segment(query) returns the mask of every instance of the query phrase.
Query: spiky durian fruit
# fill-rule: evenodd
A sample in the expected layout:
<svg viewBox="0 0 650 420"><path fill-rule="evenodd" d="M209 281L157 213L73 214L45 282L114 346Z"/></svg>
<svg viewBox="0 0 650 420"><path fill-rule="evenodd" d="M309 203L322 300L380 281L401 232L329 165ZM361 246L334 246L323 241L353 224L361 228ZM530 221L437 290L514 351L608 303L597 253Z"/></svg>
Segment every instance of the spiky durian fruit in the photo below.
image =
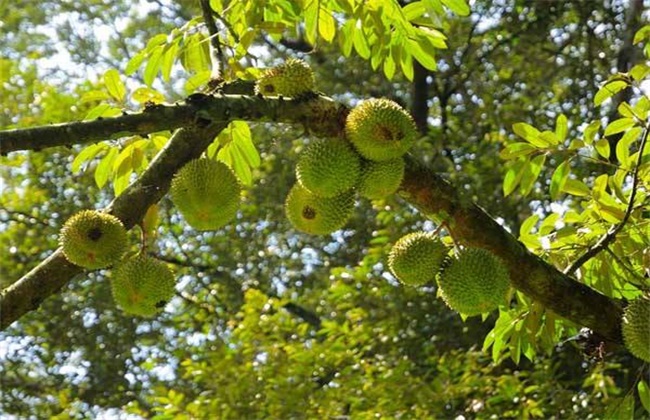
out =
<svg viewBox="0 0 650 420"><path fill-rule="evenodd" d="M198 230L216 230L228 223L235 217L240 203L241 185L233 172L225 163L205 158L190 161L176 173L172 181L170 191L172 200L190 226Z"/></svg>
<svg viewBox="0 0 650 420"><path fill-rule="evenodd" d="M352 188L358 181L361 170L361 162L359 156L344 139L334 138L315 141L307 146L300 156L296 166L296 176L301 185L311 192L322 197L333 197Z"/></svg>
<svg viewBox="0 0 650 420"><path fill-rule="evenodd" d="M447 249L437 237L431 233L420 231L407 234L399 239L393 246L389 254L388 264L391 271L396 278L402 283L411 286L418 286L433 280L438 272L447 254Z"/></svg>
<svg viewBox="0 0 650 420"><path fill-rule="evenodd" d="M310 192L297 182L289 192L285 204L285 210L287 217L294 227L301 231L311 234L325 235L333 232L343 227L348 220L352 212L354 205L354 195L352 191L348 191L333 197L328 198L318 196Z"/></svg>
<svg viewBox="0 0 650 420"><path fill-rule="evenodd" d="M396 192L400 185L404 175L405 165L403 158L400 158L382 162L368 161L363 162L360 180L357 189L360 195L369 199L377 199L384 198Z"/></svg>
<svg viewBox="0 0 650 420"><path fill-rule="evenodd" d="M348 138L360 154L367 159L375 161L383 161L395 159L402 156L414 143L417 137L417 132L415 124L411 116L395 102L387 99L369 99L356 106L349 114L346 120L345 130Z"/></svg>
<svg viewBox="0 0 650 420"><path fill-rule="evenodd" d="M84 210L74 215L66 221L60 232L59 243L66 258L75 265L90 269L97 269L106 267L118 261L126 251L128 245L126 229L118 218L109 214L94 210Z"/></svg>
<svg viewBox="0 0 650 420"><path fill-rule="evenodd" d="M294 97L314 90L315 80L313 72L307 63L302 60L290 58L285 63L267 70L263 73L257 81L255 87L255 93L267 96L279 96Z"/></svg>
<svg viewBox="0 0 650 420"><path fill-rule="evenodd" d="M501 260L489 251L478 248L467 248L462 251L443 268L438 280L441 296L450 308L462 314L469 316L477 315L494 310L501 304L505 303L510 287L509 275L507 269Z"/></svg>
<svg viewBox="0 0 650 420"><path fill-rule="evenodd" d="M633 355L646 362L650 362L650 300L646 298L639 298L634 300L625 308L622 323L622 330L625 346Z"/></svg>
<svg viewBox="0 0 650 420"><path fill-rule="evenodd" d="M175 279L173 273L165 263L154 258L142 254L125 261L114 269L111 280L111 287L115 303L128 313L148 317L154 316L163 309L166 304L173 296L175 292Z"/></svg>

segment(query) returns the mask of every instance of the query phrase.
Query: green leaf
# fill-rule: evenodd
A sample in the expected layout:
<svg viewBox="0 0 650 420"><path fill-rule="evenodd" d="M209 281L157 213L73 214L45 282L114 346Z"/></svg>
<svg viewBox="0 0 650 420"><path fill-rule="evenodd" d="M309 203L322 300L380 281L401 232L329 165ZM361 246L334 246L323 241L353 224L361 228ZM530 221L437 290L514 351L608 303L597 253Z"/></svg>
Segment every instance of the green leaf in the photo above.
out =
<svg viewBox="0 0 650 420"><path fill-rule="evenodd" d="M650 414L650 388L645 380L641 380L637 385L637 389L640 400L645 410Z"/></svg>
<svg viewBox="0 0 650 420"><path fill-rule="evenodd" d="M563 142L566 138L568 131L568 121L565 115L561 114L557 117L556 121L556 125L555 134L559 142Z"/></svg>
<svg viewBox="0 0 650 420"><path fill-rule="evenodd" d="M643 63L633 66L629 73L632 78L636 81L641 81L645 79L650 73L650 67L646 64Z"/></svg>
<svg viewBox="0 0 650 420"><path fill-rule="evenodd" d="M424 50L418 40L409 39L407 42L410 51L422 66L429 70L434 71L437 69L437 64L432 50Z"/></svg>
<svg viewBox="0 0 650 420"><path fill-rule="evenodd" d="M565 182L564 186L563 191L569 194L576 196L587 196L590 194L590 190L582 181L574 179L568 178Z"/></svg>
<svg viewBox="0 0 650 420"><path fill-rule="evenodd" d="M468 16L470 13L470 9L467 3L463 0L442 0L442 3L452 11L460 16Z"/></svg>
<svg viewBox="0 0 650 420"><path fill-rule="evenodd" d="M594 98L594 104L597 106L601 105L603 102L611 97L628 86L628 82L621 80L614 80L605 83L597 92Z"/></svg>
<svg viewBox="0 0 650 420"><path fill-rule="evenodd" d="M84 119L87 120L93 120L102 117L102 118L107 117L113 117L121 114L122 111L118 108L104 103L105 104L100 104L95 107L88 112Z"/></svg>
<svg viewBox="0 0 650 420"><path fill-rule="evenodd" d="M608 136L622 132L635 125L635 121L633 118L625 117L616 120L612 122L605 128L604 135Z"/></svg>
<svg viewBox="0 0 650 420"><path fill-rule="evenodd" d="M196 74L188 79L185 84L184 89L187 94L193 93L203 86L210 80L211 72L210 70L207 70Z"/></svg>
<svg viewBox="0 0 650 420"><path fill-rule="evenodd" d="M626 398L617 398L611 401L610 402L606 411L603 418L607 419L626 420L634 420L634 407L635 405L633 393L630 393L624 397Z"/></svg>
<svg viewBox="0 0 650 420"><path fill-rule="evenodd" d="M110 69L104 73L103 81L110 95L118 102L124 102L126 93L126 89L119 75L118 71L114 69Z"/></svg>
<svg viewBox="0 0 650 420"><path fill-rule="evenodd" d="M553 145L550 143L546 140L540 138L541 132L534 127L526 123L521 122L513 124L512 128L514 133L524 139L531 144L539 148L543 148Z"/></svg>
<svg viewBox="0 0 650 420"><path fill-rule="evenodd" d="M366 38L361 28L355 28L353 38L353 44L355 49L359 55L361 57L365 59L369 59L371 51Z"/></svg>
<svg viewBox="0 0 650 420"><path fill-rule="evenodd" d="M546 155L542 154L537 156L530 160L530 163L524 167L523 173L520 184L520 191L523 196L527 195L531 192L535 182L539 175L546 159Z"/></svg>
<svg viewBox="0 0 650 420"><path fill-rule="evenodd" d="M340 29L339 38L339 46L344 56L346 57L350 56L352 50L355 30L354 26L356 21L351 19L346 21Z"/></svg>
<svg viewBox="0 0 650 420"><path fill-rule="evenodd" d="M325 41L330 42L333 40L336 32L336 27L334 18L328 10L321 8L319 11L319 18L318 31L320 35Z"/></svg>
<svg viewBox="0 0 650 420"><path fill-rule="evenodd" d="M522 224L520 228L520 236L525 236L530 235L531 232L538 222L539 221L539 217L537 214L533 214L527 218L526 219Z"/></svg>
<svg viewBox="0 0 650 420"><path fill-rule="evenodd" d="M96 183L99 188L103 188L112 173L113 169L113 162L117 157L119 153L118 149L112 146L107 154L107 155L102 158L96 168L94 177Z"/></svg>
<svg viewBox="0 0 650 420"><path fill-rule="evenodd" d="M601 122L597 120L592 122L585 128L584 133L584 140L587 145L588 145L592 144L600 128L601 124Z"/></svg>
<svg viewBox="0 0 650 420"><path fill-rule="evenodd" d="M633 44L636 44L641 42L649 38L650 38L650 25L645 25L640 29L636 32L633 40Z"/></svg>
<svg viewBox="0 0 650 420"><path fill-rule="evenodd" d="M74 173L78 172L80 169L82 164L93 159L96 155L105 150L106 150L107 146L103 143L99 143L97 144L93 144L84 148L75 158L72 163L71 168Z"/></svg>
<svg viewBox="0 0 650 420"><path fill-rule="evenodd" d="M501 151L499 155L502 159L507 160L522 156L528 155L534 152L537 148L528 143L524 142L519 142L513 143L507 145L505 149Z"/></svg>
<svg viewBox="0 0 650 420"><path fill-rule="evenodd" d="M554 171L551 179L550 190L551 200L557 200L560 194L563 190L567 180L570 173L570 164L569 160L565 160Z"/></svg>
<svg viewBox="0 0 650 420"><path fill-rule="evenodd" d="M616 144L616 157L623 167L627 169L631 169L634 163L634 162L630 160L630 148L633 143L638 139L642 132L642 128L637 126L632 128L625 133L619 140Z"/></svg>
<svg viewBox="0 0 650 420"><path fill-rule="evenodd" d="M628 117L633 118L635 117L634 110L630 104L624 101L619 104L618 109L619 114L620 114L624 117Z"/></svg>
<svg viewBox="0 0 650 420"><path fill-rule="evenodd" d="M180 48L178 42L174 42L174 43L167 45L163 52L161 66L161 74L164 81L168 83L170 82L170 78L171 72L173 65L177 58L179 49Z"/></svg>
<svg viewBox="0 0 650 420"><path fill-rule="evenodd" d="M610 155L610 147L609 142L606 138L602 138L600 139L594 143L594 145L599 155L606 159L608 159Z"/></svg>
<svg viewBox="0 0 650 420"><path fill-rule="evenodd" d="M143 78L147 86L151 87L156 76L162 64L162 57L163 47L159 46L154 49L149 57L148 61L143 74Z"/></svg>
<svg viewBox="0 0 650 420"><path fill-rule="evenodd" d="M164 103L165 99L164 95L156 90L148 87L140 87L135 90L131 96L133 100L141 104L149 103L153 103L157 104Z"/></svg>
<svg viewBox="0 0 650 420"><path fill-rule="evenodd" d="M129 76L135 72L136 72L138 68L139 68L146 56L146 50L145 52L144 50L139 52L128 61L125 71L125 75Z"/></svg>
<svg viewBox="0 0 650 420"><path fill-rule="evenodd" d="M512 163L508 169L504 178L503 185L503 192L506 197L512 193L520 182L523 174L523 170L524 166L529 162L525 159L521 159Z"/></svg>

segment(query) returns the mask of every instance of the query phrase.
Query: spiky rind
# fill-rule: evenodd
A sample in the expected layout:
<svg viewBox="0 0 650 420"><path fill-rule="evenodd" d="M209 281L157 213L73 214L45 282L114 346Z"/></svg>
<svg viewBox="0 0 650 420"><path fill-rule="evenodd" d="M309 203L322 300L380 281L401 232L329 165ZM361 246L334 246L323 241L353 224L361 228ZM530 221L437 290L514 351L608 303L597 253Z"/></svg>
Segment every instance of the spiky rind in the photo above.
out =
<svg viewBox="0 0 650 420"><path fill-rule="evenodd" d="M215 230L221 228L235 217L240 204L241 186L235 174L225 163L203 158L190 161L176 173L172 181L170 191L172 201L178 209L190 226L198 230Z"/></svg>
<svg viewBox="0 0 650 420"><path fill-rule="evenodd" d="M389 196L397 191L403 178L405 169L405 163L403 158L380 162L370 161L365 161L362 168L360 180L357 189L360 195L369 199L380 199Z"/></svg>
<svg viewBox="0 0 650 420"><path fill-rule="evenodd" d="M622 330L625 346L634 356L646 362L650 362L650 299L644 298L638 298L629 303L625 309L622 321Z"/></svg>
<svg viewBox="0 0 650 420"><path fill-rule="evenodd" d="M395 102L387 99L369 99L356 106L349 114L346 120L345 130L348 138L360 154L367 159L375 161L384 161L399 158L413 145L417 137L417 132L415 124L411 116Z"/></svg>
<svg viewBox="0 0 650 420"><path fill-rule="evenodd" d="M77 213L66 221L60 232L59 242L66 259L76 265L89 269L98 269L107 267L117 262L124 254L128 246L127 233L121 221L115 216L95 210L84 210Z"/></svg>
<svg viewBox="0 0 650 420"><path fill-rule="evenodd" d="M112 292L115 303L127 313L148 317L152 317L161 311L175 293L175 279L173 273L165 263L154 258L143 255L139 255L122 263L113 270L111 281Z"/></svg>
<svg viewBox="0 0 650 420"><path fill-rule="evenodd" d="M478 248L466 248L460 252L456 258L452 259L442 271L438 280L441 297L451 309L468 316L474 316L494 310L501 304L505 303L510 287L509 275L507 269L501 260L489 251Z"/></svg>
<svg viewBox="0 0 650 420"><path fill-rule="evenodd" d="M311 192L322 197L333 197L350 189L358 182L361 171L361 164L360 157L344 139L335 138L318 140L308 145L301 154L296 166L296 176L301 185Z"/></svg>
<svg viewBox="0 0 650 420"><path fill-rule="evenodd" d="M351 215L354 205L354 195L352 191L348 191L333 197L328 198L318 196L310 192L297 182L290 191L285 202L285 211L288 219L295 228L306 233L319 235L323 235L331 233L343 227Z"/></svg>
<svg viewBox="0 0 650 420"><path fill-rule="evenodd" d="M411 286L419 286L435 279L436 274L438 273L441 265L447 254L447 249L437 237L431 233L419 231L410 233L400 238L393 246L389 254L388 263L390 270L397 279L402 283Z"/></svg>
<svg viewBox="0 0 650 420"><path fill-rule="evenodd" d="M257 81L255 87L255 93L265 96L278 96L295 97L313 91L315 84L315 80L313 72L307 63L302 60L291 58L284 63L276 67L266 70Z"/></svg>

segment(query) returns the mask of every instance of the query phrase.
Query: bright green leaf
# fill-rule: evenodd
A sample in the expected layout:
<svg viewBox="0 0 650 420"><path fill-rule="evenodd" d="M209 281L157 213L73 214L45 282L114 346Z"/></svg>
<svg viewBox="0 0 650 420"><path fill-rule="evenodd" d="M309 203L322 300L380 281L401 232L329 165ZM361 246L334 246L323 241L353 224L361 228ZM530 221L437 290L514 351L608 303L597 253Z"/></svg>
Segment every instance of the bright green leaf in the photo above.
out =
<svg viewBox="0 0 650 420"><path fill-rule="evenodd" d="M565 115L561 114L557 117L556 121L556 125L555 134L559 142L563 142L566 138L568 131L568 121Z"/></svg>
<svg viewBox="0 0 650 420"><path fill-rule="evenodd" d="M594 104L597 106L601 105L603 102L611 97L628 86L628 83L622 80L616 80L607 82L599 89L594 98Z"/></svg>
<svg viewBox="0 0 650 420"><path fill-rule="evenodd" d="M612 122L605 128L604 135L608 136L619 133L626 130L631 127L635 124L635 119L627 117L625 118L621 118L616 120Z"/></svg>
<svg viewBox="0 0 650 420"><path fill-rule="evenodd" d="M570 164L569 160L565 160L554 171L551 179L550 190L551 200L557 200L560 194L563 190L566 182L570 173Z"/></svg>
<svg viewBox="0 0 650 420"><path fill-rule="evenodd" d="M564 186L563 191L569 194L576 196L587 196L590 194L590 190L582 181L575 179L568 178L565 182Z"/></svg>
<svg viewBox="0 0 650 420"><path fill-rule="evenodd" d="M102 158L98 164L96 168L94 177L96 183L99 188L103 188L109 178L112 174L113 168L113 161L118 157L119 152L117 148L111 147L107 155Z"/></svg>
<svg viewBox="0 0 650 420"><path fill-rule="evenodd" d="M584 140L587 145L588 145L592 144L599 130L601 125L600 121L597 120L592 122L585 128L584 133Z"/></svg>
<svg viewBox="0 0 650 420"><path fill-rule="evenodd" d="M470 13L470 8L465 0L442 0L442 3L452 11L460 16L468 16Z"/></svg>
<svg viewBox="0 0 650 420"><path fill-rule="evenodd" d="M524 142L518 142L516 143L512 143L507 145L505 149L501 151L499 155L502 159L507 160L522 156L525 156L530 154L537 150L535 147L528 143Z"/></svg>
<svg viewBox="0 0 650 420"><path fill-rule="evenodd" d="M80 170L81 166L86 162L92 160L96 155L105 150L106 150L107 146L103 143L97 143L86 147L77 155L73 161L71 166L71 170L76 173Z"/></svg>
<svg viewBox="0 0 650 420"><path fill-rule="evenodd" d="M650 388L645 380L640 380L637 386L638 395L641 402L645 410L650 414Z"/></svg>
<svg viewBox="0 0 650 420"><path fill-rule="evenodd" d="M608 159L610 155L610 148L609 141L605 138L601 138L594 143L595 148L599 155L606 159Z"/></svg>
<svg viewBox="0 0 650 420"><path fill-rule="evenodd" d="M109 93L116 101L121 102L125 101L126 89L124 83L123 83L117 70L113 69L104 72L103 81Z"/></svg>

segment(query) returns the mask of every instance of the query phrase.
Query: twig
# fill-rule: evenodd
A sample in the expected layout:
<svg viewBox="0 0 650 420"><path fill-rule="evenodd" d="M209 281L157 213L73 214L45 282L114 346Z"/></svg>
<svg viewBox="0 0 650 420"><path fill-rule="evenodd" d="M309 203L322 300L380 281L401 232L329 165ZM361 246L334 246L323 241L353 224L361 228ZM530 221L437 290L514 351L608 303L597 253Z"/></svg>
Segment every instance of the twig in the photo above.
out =
<svg viewBox="0 0 650 420"><path fill-rule="evenodd" d="M623 218L620 223L614 226L604 235L598 241L598 242L589 249L568 267L564 271L565 274L572 274L590 259L594 257L603 250L611 243L615 240L616 236L623 228L628 221L634 209L634 205L639 179L639 174L643 155L650 131L650 127L646 124L639 149L636 165L633 175L632 189L627 207Z"/></svg>
<svg viewBox="0 0 650 420"><path fill-rule="evenodd" d="M211 77L216 79L221 75L221 70L225 68L226 62L224 54L221 45L221 40L219 36L219 30L216 25L214 18L214 13L209 3L209 0L201 0L200 2L204 21L210 35L211 57L213 68Z"/></svg>

